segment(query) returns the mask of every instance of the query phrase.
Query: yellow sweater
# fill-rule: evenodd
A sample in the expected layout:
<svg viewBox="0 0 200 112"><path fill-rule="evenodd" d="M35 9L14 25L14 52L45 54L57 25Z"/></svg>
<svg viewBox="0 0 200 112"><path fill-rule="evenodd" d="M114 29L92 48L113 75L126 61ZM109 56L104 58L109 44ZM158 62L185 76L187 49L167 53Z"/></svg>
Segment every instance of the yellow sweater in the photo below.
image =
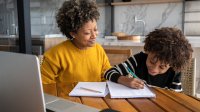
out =
<svg viewBox="0 0 200 112"><path fill-rule="evenodd" d="M89 47L89 48L85 50L81 50L74 46L70 40L67 40L56 46L50 49L46 52L45 51L43 62L41 68L42 78L43 84L60 83L66 83L63 85L67 85L71 87L68 88L73 88L77 82L84 81L91 81L89 82L98 81L104 81L104 80L103 76L105 71L111 67L108 59L103 49L100 45L96 43L93 47Z"/></svg>

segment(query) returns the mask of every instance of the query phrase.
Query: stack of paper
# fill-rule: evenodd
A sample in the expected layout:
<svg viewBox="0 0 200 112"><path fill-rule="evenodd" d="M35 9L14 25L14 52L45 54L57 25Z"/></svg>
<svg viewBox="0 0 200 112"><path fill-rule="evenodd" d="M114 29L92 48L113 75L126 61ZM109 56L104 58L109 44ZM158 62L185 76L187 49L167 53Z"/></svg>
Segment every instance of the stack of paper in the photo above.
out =
<svg viewBox="0 0 200 112"><path fill-rule="evenodd" d="M145 85L143 89L135 89L127 87L123 85L119 84L109 81L107 82L111 98L143 98L154 97L156 96L155 93L154 93L147 87Z"/></svg>
<svg viewBox="0 0 200 112"><path fill-rule="evenodd" d="M106 82L79 82L75 87L69 94L69 96L84 96L99 97L105 97L108 93L108 89L106 85Z"/></svg>

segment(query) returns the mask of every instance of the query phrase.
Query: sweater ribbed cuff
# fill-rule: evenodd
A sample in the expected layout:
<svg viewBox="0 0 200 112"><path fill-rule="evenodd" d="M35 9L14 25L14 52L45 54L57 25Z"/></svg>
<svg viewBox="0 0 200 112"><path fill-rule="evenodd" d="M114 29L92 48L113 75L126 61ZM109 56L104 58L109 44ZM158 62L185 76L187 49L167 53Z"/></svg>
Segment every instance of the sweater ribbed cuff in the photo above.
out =
<svg viewBox="0 0 200 112"><path fill-rule="evenodd" d="M112 83L113 82L116 82L116 84L118 80L121 75L116 73L114 73L111 78Z"/></svg>

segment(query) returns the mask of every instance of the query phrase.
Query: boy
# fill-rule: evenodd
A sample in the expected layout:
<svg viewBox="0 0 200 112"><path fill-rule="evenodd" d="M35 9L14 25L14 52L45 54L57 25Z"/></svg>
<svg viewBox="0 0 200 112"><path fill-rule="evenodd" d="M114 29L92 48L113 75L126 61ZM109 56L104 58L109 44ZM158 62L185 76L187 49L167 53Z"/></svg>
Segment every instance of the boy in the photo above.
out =
<svg viewBox="0 0 200 112"><path fill-rule="evenodd" d="M123 63L116 65L107 71L106 71L104 76L105 78L114 82L122 84L129 87L138 89L144 87L144 80L147 84L163 88L166 88L171 89L178 92L182 91L181 83L180 81L181 75L181 71L189 62L192 56L193 49L192 49L191 45L185 37L181 30L174 28L165 27L163 28L154 30L154 31L149 33L144 41L145 45L144 44L144 49L145 53L141 52L130 57ZM134 72L137 76L139 78L130 78L130 71Z"/></svg>

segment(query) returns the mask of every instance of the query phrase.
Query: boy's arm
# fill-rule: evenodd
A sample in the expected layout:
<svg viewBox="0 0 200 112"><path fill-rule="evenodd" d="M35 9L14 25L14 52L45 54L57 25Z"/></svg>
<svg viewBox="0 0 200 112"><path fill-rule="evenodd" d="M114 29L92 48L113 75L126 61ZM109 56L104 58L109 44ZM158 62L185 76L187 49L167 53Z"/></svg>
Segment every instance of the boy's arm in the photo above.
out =
<svg viewBox="0 0 200 112"><path fill-rule="evenodd" d="M144 54L143 53L139 53L137 54L136 54L130 57L124 62L114 66L105 72L104 77L105 79L115 82L117 82L119 77L122 76L127 76L129 74L129 70L128 72L127 67L122 63L126 63L126 64L131 71L135 73L135 70L138 64L136 63L140 63L140 59L139 58L143 56L140 54Z"/></svg>
<svg viewBox="0 0 200 112"><path fill-rule="evenodd" d="M106 79L117 83L120 76L124 76L128 75L128 70L127 72L126 68L123 63L125 63L129 65L128 62L129 59L130 59L131 58L127 59L127 61L126 61L117 65L114 66L105 72L104 77Z"/></svg>
<svg viewBox="0 0 200 112"><path fill-rule="evenodd" d="M105 72L104 77L104 78L113 82L116 82L117 83L120 76L122 76L122 74L121 74L116 66L115 66L111 68Z"/></svg>
<svg viewBox="0 0 200 112"><path fill-rule="evenodd" d="M129 58L124 62L114 66L115 67L110 68L109 70L105 72L105 76L104 74L105 79L118 83L119 83L126 86L133 88L143 88L144 84L145 83L141 80L136 78L130 78L126 76L130 73L129 72L126 68L126 66L122 63L126 63L126 64L132 72L135 72L135 68L136 66L134 57L131 57Z"/></svg>

